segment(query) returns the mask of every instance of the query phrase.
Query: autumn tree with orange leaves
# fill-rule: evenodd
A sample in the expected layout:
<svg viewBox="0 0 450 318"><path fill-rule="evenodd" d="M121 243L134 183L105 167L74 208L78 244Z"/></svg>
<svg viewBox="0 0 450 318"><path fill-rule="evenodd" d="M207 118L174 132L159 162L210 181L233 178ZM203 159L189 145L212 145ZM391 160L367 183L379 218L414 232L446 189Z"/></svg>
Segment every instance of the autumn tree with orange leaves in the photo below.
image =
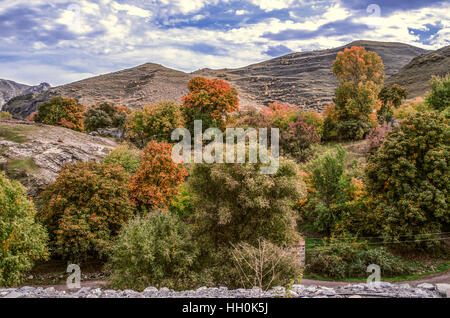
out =
<svg viewBox="0 0 450 318"><path fill-rule="evenodd" d="M239 102L237 90L232 88L229 83L219 79L210 80L203 77L197 77L190 80L188 84L189 94L183 98L183 103L187 127L191 131L193 131L195 120L202 120L203 124L203 130L212 127L217 127L225 130L227 120L230 113L234 112L239 110Z"/></svg>
<svg viewBox="0 0 450 318"><path fill-rule="evenodd" d="M335 93L333 111L327 111L334 116L327 116L325 124L326 130L325 135L328 139L357 140L362 138L369 130L377 125L376 111L381 107L381 103L378 97L378 95L383 85L384 77L384 67L381 58L374 52L367 51L362 47L355 47L339 52L333 66L333 72L337 78L339 83Z"/></svg>
<svg viewBox="0 0 450 318"><path fill-rule="evenodd" d="M163 142L159 143L155 141L150 141L147 145L142 155L142 160L141 167L132 178L130 188L130 196L139 209L145 213L154 209L162 208L167 209L173 199L178 193L178 187L184 180L187 175L187 171L181 165L174 162L171 157L172 149L171 145Z"/></svg>

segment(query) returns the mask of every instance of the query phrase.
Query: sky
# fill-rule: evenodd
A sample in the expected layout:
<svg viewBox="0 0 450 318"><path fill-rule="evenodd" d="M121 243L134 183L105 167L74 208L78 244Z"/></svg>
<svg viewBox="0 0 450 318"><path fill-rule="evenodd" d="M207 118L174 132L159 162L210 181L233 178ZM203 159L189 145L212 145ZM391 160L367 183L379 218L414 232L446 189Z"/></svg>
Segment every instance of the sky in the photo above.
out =
<svg viewBox="0 0 450 318"><path fill-rule="evenodd" d="M45 81L54 86L151 62L186 72L190 72L203 68L232 68L244 66L290 53L336 47L361 39L368 40L401 42L427 49L437 49L450 44L450 1L416 0L336 0L332 1L312 0L163 0L79 0L75 1L57 0L0 0L0 78L7 79L30 85L35 85Z"/></svg>

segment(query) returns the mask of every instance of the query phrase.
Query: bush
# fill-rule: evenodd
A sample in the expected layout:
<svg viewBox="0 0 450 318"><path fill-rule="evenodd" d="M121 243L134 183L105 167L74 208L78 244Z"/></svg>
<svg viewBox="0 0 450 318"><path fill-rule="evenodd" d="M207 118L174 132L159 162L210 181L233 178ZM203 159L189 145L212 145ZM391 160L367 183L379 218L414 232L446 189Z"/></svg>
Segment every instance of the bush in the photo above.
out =
<svg viewBox="0 0 450 318"><path fill-rule="evenodd" d="M184 120L181 105L168 101L164 101L151 106L146 106L141 110L135 110L128 119L126 125L129 139L141 147L145 147L149 140L153 140L171 142L171 134L173 130L184 126Z"/></svg>
<svg viewBox="0 0 450 318"><path fill-rule="evenodd" d="M450 104L450 72L447 75L441 78L441 77L434 76L431 80L430 83L431 88L431 92L427 95L426 100L427 105L433 109L437 110L441 112L449 108Z"/></svg>
<svg viewBox="0 0 450 318"><path fill-rule="evenodd" d="M181 220L186 221L191 221L194 215L194 200L191 192L185 182L178 187L178 194L174 198L169 207L170 212L171 212L178 216Z"/></svg>
<svg viewBox="0 0 450 318"><path fill-rule="evenodd" d="M275 244L281 245L288 245L297 240L295 213L292 205L298 197L300 184L297 175L296 166L294 162L280 158L280 165L276 174L268 175L260 174L261 164L237 164L233 163L211 164L196 164L188 180L188 184L194 198L194 221L195 231L202 248L207 252L230 247L230 244L237 244L241 242L256 244L259 238L263 238Z"/></svg>
<svg viewBox="0 0 450 318"><path fill-rule="evenodd" d="M247 243L241 243L234 246L231 251L232 259L238 279L231 283L232 288L237 287L250 289L256 286L266 291L275 286L285 286L289 284L293 281L297 281L301 278L302 272L302 268L296 254L291 250L281 248L265 240L259 239L257 245L253 246Z"/></svg>
<svg viewBox="0 0 450 318"><path fill-rule="evenodd" d="M71 165L67 165L62 169L55 182L49 185L42 194L40 217L49 230L51 240L56 254L60 255L65 259L73 261L84 260L92 256L102 256L114 236L118 234L121 227L134 213L134 207L129 199L128 186L128 176L121 166L115 165L100 164L93 162L79 162Z"/></svg>
<svg viewBox="0 0 450 318"><path fill-rule="evenodd" d="M335 92L334 102L335 106L333 113L334 117L328 119L325 127L324 135L328 137L334 136L338 139L345 140L355 140L362 139L371 128L376 126L376 115L374 111L380 109L381 103L378 99L378 95L381 89L384 77L383 64L381 58L374 52L368 52L362 47L353 47L338 53L333 65L333 72L336 76L339 82Z"/></svg>
<svg viewBox="0 0 450 318"><path fill-rule="evenodd" d="M110 284L117 289L128 289L142 290L149 286L165 287L177 289L191 288L191 269L196 259L197 250L192 240L190 229L187 224L183 223L175 216L165 211L154 211L144 217L137 217L129 222L121 231L111 251L108 267L111 271Z"/></svg>
<svg viewBox="0 0 450 318"><path fill-rule="evenodd" d="M296 122L290 124L286 130L282 132L280 140L280 147L283 155L291 156L295 160L299 162L305 161L312 155L311 146L315 143L320 142L320 137L315 127L315 126L308 124L305 118L299 116Z"/></svg>
<svg viewBox="0 0 450 318"><path fill-rule="evenodd" d="M184 180L187 175L187 171L179 164L175 163L172 159L172 146L165 143L159 143L155 141L150 141L144 150L142 156L141 165L137 172L131 179L130 192L131 198L142 212L160 208L167 209L174 198L178 193L178 187Z"/></svg>
<svg viewBox="0 0 450 318"><path fill-rule="evenodd" d="M141 162L141 152L137 149L132 148L126 145L118 147L112 151L105 157L104 162L106 164L116 164L122 167L128 174L133 175L137 172L140 166Z"/></svg>
<svg viewBox="0 0 450 318"><path fill-rule="evenodd" d="M197 77L190 80L188 84L189 94L183 98L183 103L187 127L193 134L194 128L194 120L200 120L204 121L202 127L203 131L211 127L217 127L221 129L225 129L229 115L234 112L239 110L239 101L237 91L226 82L219 79L210 80L203 77Z"/></svg>
<svg viewBox="0 0 450 318"><path fill-rule="evenodd" d="M415 99L403 104L393 111L393 117L401 121L415 114L420 113L431 110L424 101L423 98L417 98Z"/></svg>
<svg viewBox="0 0 450 318"><path fill-rule="evenodd" d="M87 132L95 131L101 128L115 128L124 129L127 117L127 113L131 112L125 107L117 107L111 103L104 102L97 105L91 108L86 112L85 117L84 125Z"/></svg>
<svg viewBox="0 0 450 318"><path fill-rule="evenodd" d="M34 117L34 121L43 124L60 126L77 131L84 131L84 125L83 123L84 119L84 106L79 103L76 99L58 97L54 97L47 102L42 103L38 109L38 113Z"/></svg>
<svg viewBox="0 0 450 318"><path fill-rule="evenodd" d="M12 118L12 114L8 113L10 112L0 111L0 118L6 119L10 119Z"/></svg>
<svg viewBox="0 0 450 318"><path fill-rule="evenodd" d="M47 233L42 225L38 224L35 220L36 211L33 204L27 197L26 191L24 187L16 181L11 181L7 179L4 173L0 171L0 286L8 286L17 285L21 283L24 273L32 269L35 261L47 259L48 255L47 244L48 237Z"/></svg>
<svg viewBox="0 0 450 318"><path fill-rule="evenodd" d="M303 173L307 187L307 198L301 201L299 206L303 222L313 230L327 235L331 234L342 219L348 204L352 199L351 193L353 189L351 178L345 173L346 153L344 149L338 146L336 155L327 155L312 163L308 168L309 172Z"/></svg>
<svg viewBox="0 0 450 318"><path fill-rule="evenodd" d="M364 278L368 275L366 271L368 265L373 264L380 266L382 277L391 277L410 274L412 270L399 258L389 253L385 248L381 247L370 248L366 245L344 241L334 241L312 250L306 250L306 273L335 279L352 278Z"/></svg>
<svg viewBox="0 0 450 318"><path fill-rule="evenodd" d="M375 202L373 213L380 222L379 234L385 236L387 240L394 236L397 240L403 235L408 235L408 240L433 239L425 233L439 233L450 221L449 197L450 193L449 171L450 167L449 162L449 136L450 132L447 120L435 112L425 112L414 114L402 121L399 129L389 134L384 143L374 155L370 156L366 170L368 185L368 192L372 195Z"/></svg>

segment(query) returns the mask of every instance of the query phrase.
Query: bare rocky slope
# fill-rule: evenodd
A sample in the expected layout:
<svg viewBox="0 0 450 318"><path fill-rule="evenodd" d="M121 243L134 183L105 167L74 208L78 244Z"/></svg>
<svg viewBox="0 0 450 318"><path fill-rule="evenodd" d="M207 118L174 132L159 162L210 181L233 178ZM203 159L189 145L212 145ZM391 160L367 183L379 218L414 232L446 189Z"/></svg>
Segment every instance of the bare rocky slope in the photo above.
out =
<svg viewBox="0 0 450 318"><path fill-rule="evenodd" d="M103 75L50 89L42 94L31 94L14 98L7 103L3 108L17 117L24 118L36 110L39 104L57 95L79 99L82 104L89 106L99 102L107 101L134 108L164 100L171 100L180 102L182 96L187 93L187 82L194 76L203 76L227 80L238 90L242 107L267 105L274 101L279 101L321 110L327 104L331 102L337 82L331 71L332 64L338 52L346 47L357 46L364 46L367 50L374 51L380 55L384 63L387 76L393 75L413 58L427 51L420 48L400 43L364 41L357 41L338 48L308 52L294 53L242 68L217 70L205 69L194 72L190 74L174 70L155 64L147 64L117 72Z"/></svg>
<svg viewBox="0 0 450 318"><path fill-rule="evenodd" d="M17 96L28 94L32 94L41 93L49 89L50 85L47 83L42 83L36 86L31 86L23 84L17 83L13 81L2 79L0 79L0 111L3 105L5 104L11 99Z"/></svg>
<svg viewBox="0 0 450 318"><path fill-rule="evenodd" d="M59 127L37 124L32 122L0 119L0 170L4 170L10 178L19 180L28 190L29 194L36 195L45 186L53 181L64 164L79 161L99 161L118 145L114 142L105 138L96 137Z"/></svg>
<svg viewBox="0 0 450 318"><path fill-rule="evenodd" d="M446 46L438 50L425 53L413 59L397 73L390 77L386 82L388 84L398 84L406 88L409 94L408 98L412 98L425 95L429 89L429 81L433 75L443 76L450 72L450 46Z"/></svg>

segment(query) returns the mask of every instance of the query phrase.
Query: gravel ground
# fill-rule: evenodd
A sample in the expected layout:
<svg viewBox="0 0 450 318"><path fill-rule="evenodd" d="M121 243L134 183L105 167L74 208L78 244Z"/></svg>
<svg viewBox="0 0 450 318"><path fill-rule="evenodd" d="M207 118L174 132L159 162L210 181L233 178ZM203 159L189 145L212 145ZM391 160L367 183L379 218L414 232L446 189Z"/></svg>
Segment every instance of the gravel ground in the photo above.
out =
<svg viewBox="0 0 450 318"><path fill-rule="evenodd" d="M395 298L446 298L450 289L450 284L439 284L435 285L426 283L413 287L408 284L394 284L382 282L374 285L360 284L354 284L332 288L320 286L316 286L294 285L288 290L282 287L275 287L274 289L264 292L255 286L253 289L245 289L229 290L225 287L213 288L202 287L196 290L182 291L176 291L165 288L158 289L154 287L148 287L142 292L138 292L131 290L126 290L122 291L87 287L71 291L58 290L53 287L46 288L40 287L24 287L18 288L0 289L0 298L265 298L278 297L301 298L374 298L384 297Z"/></svg>

